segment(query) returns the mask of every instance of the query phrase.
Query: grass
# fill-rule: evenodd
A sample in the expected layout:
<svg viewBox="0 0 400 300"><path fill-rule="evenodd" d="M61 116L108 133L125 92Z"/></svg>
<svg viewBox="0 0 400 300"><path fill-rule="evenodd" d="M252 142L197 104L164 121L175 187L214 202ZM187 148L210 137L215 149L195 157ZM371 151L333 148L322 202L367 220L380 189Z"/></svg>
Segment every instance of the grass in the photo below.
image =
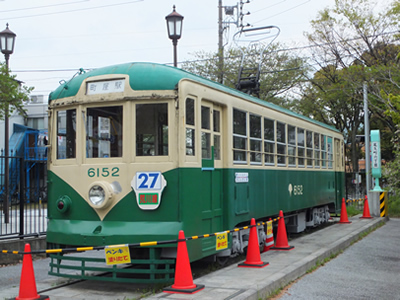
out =
<svg viewBox="0 0 400 300"><path fill-rule="evenodd" d="M348 217L351 217L356 215L364 213L363 212L363 210L357 207L359 206L355 205L349 205L349 207L348 205L346 209L347 211Z"/></svg>
<svg viewBox="0 0 400 300"><path fill-rule="evenodd" d="M398 194L397 196L393 195L389 195L388 200L388 213L389 217L398 218L400 217L400 197Z"/></svg>

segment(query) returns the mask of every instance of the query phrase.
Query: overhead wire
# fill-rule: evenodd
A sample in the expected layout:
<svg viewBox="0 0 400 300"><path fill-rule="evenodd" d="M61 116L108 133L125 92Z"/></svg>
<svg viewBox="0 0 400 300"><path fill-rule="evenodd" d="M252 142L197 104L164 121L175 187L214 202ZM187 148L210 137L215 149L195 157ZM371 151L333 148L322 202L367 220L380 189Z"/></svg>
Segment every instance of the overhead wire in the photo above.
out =
<svg viewBox="0 0 400 300"><path fill-rule="evenodd" d="M278 13L267 17L268 18L264 18L255 22L251 22L254 24L259 23L265 20L275 17L284 13L290 11L303 5L311 1L312 0L308 0L295 6Z"/></svg>
<svg viewBox="0 0 400 300"><path fill-rule="evenodd" d="M289 52L289 51L302 50L321 47L331 44L329 43L323 43L321 44L309 45L303 46L286 48L270 51L270 53ZM29 70L25 69L19 70L13 70L13 72L28 73L51 72L69 72L76 71L78 68L68 68L64 69L45 69ZM188 60L179 62L179 64L186 63L193 63L200 62L211 61L218 58L205 58L203 59ZM380 36L397 34L397 31L393 31L391 32L383 33L367 37L376 37ZM347 42L354 41L363 38L354 38L344 41ZM233 59L241 56L240 55L236 56L229 56L225 59ZM90 70L96 68L84 68ZM317 64L308 64L310 66ZM327 64L331 61L326 61ZM173 64L171 63L163 63L166 64Z"/></svg>
<svg viewBox="0 0 400 300"><path fill-rule="evenodd" d="M82 0L78 1L65 3L62 3L47 5L32 7L21 8L15 9L4 10L0 11L0 13L5 13L19 11L32 10L37 9L41 9L45 8L61 6L65 5L69 5L83 2L87 2L91 0Z"/></svg>
<svg viewBox="0 0 400 300"><path fill-rule="evenodd" d="M133 0L135 1L130 1L126 2L118 3L93 7L89 7L71 10L67 10L55 12L51 12L39 14L32 15L18 16L15 17L9 16L6 18L0 18L0 20L20 19L26 18L37 17L52 15L59 14L75 12L80 11L84 11L103 8L112 7L130 4L145 1L143 0Z"/></svg>

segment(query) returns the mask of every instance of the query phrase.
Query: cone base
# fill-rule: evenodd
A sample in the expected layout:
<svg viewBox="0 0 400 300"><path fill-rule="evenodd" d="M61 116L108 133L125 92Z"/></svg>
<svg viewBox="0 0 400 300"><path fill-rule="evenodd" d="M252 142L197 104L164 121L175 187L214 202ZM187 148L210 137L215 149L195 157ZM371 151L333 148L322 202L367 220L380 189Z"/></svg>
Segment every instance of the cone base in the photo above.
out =
<svg viewBox="0 0 400 300"><path fill-rule="evenodd" d="M259 263L254 264L250 263L243 262L245 263L238 264L238 267L256 268L263 268L269 265L269 263L267 262L261 262L258 264Z"/></svg>
<svg viewBox="0 0 400 300"><path fill-rule="evenodd" d="M286 247L271 247L270 250L287 251L294 249L294 246L290 246Z"/></svg>
<svg viewBox="0 0 400 300"><path fill-rule="evenodd" d="M186 289L174 288L171 286L163 289L163 292L167 293L171 293L171 294L175 293L182 294L193 294L198 292L203 289L204 289L205 286L203 285L196 285L195 287L190 289Z"/></svg>
<svg viewBox="0 0 400 300"><path fill-rule="evenodd" d="M22 298L20 297L12 298L9 300L21 300L28 299L43 300L50 300L49 296L45 295L37 295L34 297L38 297L39 298L34 298L30 297L28 298L24 297Z"/></svg>
<svg viewBox="0 0 400 300"><path fill-rule="evenodd" d="M373 219L373 217L371 216L364 216L360 217L360 219Z"/></svg>

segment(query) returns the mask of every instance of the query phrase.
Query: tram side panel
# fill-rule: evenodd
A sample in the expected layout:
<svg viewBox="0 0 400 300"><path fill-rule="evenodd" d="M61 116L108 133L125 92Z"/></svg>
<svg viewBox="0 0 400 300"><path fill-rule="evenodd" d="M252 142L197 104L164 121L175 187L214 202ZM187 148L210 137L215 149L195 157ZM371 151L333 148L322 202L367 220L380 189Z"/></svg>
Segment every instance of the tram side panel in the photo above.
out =
<svg viewBox="0 0 400 300"><path fill-rule="evenodd" d="M227 217L230 221L230 226L235 226L243 222L247 222L251 218L262 218L278 215L280 210L286 213L304 210L314 207L335 203L335 175L333 171L301 171L272 169L268 170L237 169L227 170L226 182L227 188L227 200L229 213Z"/></svg>

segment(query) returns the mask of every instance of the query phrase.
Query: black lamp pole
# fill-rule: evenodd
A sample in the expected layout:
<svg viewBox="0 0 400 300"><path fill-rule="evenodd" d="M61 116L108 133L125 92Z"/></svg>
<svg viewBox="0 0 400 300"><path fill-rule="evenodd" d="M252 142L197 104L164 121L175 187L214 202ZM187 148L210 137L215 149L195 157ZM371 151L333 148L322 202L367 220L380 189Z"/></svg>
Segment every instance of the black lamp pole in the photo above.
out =
<svg viewBox="0 0 400 300"><path fill-rule="evenodd" d="M4 154L5 158L4 171L4 192L5 198L3 203L5 223L9 223L9 154L10 156L9 149L9 108L8 103L6 103L5 110L4 125L5 129L4 140ZM1 52L4 54L5 58L7 74L9 74L9 60L10 54L13 54L16 34L9 30L7 22L6 29L0 32L0 44Z"/></svg>
<svg viewBox="0 0 400 300"><path fill-rule="evenodd" d="M173 43L174 59L174 67L177 67L177 45L178 39L180 39L182 32L182 27L183 19L184 17L175 11L175 5L173 5L173 12L166 16L165 18L167 22L167 26L168 34L169 38L171 39Z"/></svg>

